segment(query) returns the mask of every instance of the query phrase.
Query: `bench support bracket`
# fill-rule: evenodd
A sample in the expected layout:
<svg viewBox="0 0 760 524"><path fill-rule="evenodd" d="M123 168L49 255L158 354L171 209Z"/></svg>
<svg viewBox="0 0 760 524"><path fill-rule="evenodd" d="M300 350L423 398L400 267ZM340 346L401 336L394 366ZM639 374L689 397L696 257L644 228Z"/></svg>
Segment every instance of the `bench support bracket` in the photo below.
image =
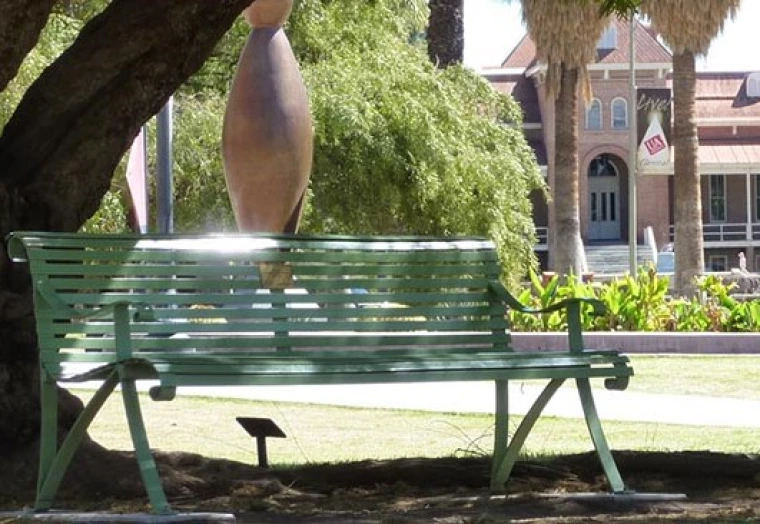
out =
<svg viewBox="0 0 760 524"><path fill-rule="evenodd" d="M552 379L544 389L524 417L521 423L507 446L508 428L506 423L499 424L500 412L507 407L500 408L500 402L506 404L508 400L508 392L506 388L506 381L497 381L497 420L496 429L497 433L494 452L494 460L491 478L491 491L503 491L524 443L538 418L549 401L566 379ZM504 386L500 386L500 382L504 382Z"/></svg>
<svg viewBox="0 0 760 524"><path fill-rule="evenodd" d="M45 511L51 508L63 477L90 424L118 383L118 372L114 370L95 393L69 431L60 448L56 453L57 437L57 425L55 420L43 420L43 427L41 441L41 450L40 471L35 511ZM57 399L56 384L43 379L42 402L42 412L46 414L47 419L57 415Z"/></svg>

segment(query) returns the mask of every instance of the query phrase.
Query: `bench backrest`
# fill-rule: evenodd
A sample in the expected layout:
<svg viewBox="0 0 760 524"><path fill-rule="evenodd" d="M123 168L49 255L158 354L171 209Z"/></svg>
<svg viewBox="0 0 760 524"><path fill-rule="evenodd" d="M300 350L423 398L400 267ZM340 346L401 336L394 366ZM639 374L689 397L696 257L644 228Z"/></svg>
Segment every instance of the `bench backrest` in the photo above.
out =
<svg viewBox="0 0 760 524"><path fill-rule="evenodd" d="M87 360L108 362L115 358L113 304L129 302L132 348L134 352L203 350L226 351L257 349L277 352L307 349L326 351L419 347L422 351L472 347L508 350L509 334L505 307L495 298L490 287L499 280L500 268L492 242L477 238L417 238L261 235L249 236L123 236L19 232L9 238L9 251L13 259L29 261L33 281L39 342L43 359Z"/></svg>

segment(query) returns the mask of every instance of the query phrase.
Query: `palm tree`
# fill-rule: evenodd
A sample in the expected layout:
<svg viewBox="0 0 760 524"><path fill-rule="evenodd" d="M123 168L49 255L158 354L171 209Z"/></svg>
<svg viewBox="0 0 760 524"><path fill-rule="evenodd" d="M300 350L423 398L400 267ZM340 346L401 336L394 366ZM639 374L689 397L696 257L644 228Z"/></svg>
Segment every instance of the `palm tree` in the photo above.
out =
<svg viewBox="0 0 760 524"><path fill-rule="evenodd" d="M430 11L427 35L428 54L432 62L442 69L454 64L462 63L464 50L464 25L463 0L429 0Z"/></svg>
<svg viewBox="0 0 760 524"><path fill-rule="evenodd" d="M552 226L552 268L560 274L572 273L579 275L584 269L584 255L580 231L578 143L578 111L579 93L582 89L585 100L590 99L590 86L586 66L595 60L596 43L609 22L608 16L600 14L601 1L591 0L582 3L551 0L522 0L523 18L537 51L537 58L547 66L545 82L547 99L554 101L555 113L554 138L553 179L551 188L554 222Z"/></svg>
<svg viewBox="0 0 760 524"><path fill-rule="evenodd" d="M673 139L674 159L675 279L674 288L676 293L686 297L696 294L696 277L704 271L703 233L700 178L698 160L698 143L695 104L696 75L695 68L695 57L706 53L711 42L721 30L726 19L735 16L741 0L643 0L641 11L650 18L653 29L661 35L673 52L673 84L674 116Z"/></svg>

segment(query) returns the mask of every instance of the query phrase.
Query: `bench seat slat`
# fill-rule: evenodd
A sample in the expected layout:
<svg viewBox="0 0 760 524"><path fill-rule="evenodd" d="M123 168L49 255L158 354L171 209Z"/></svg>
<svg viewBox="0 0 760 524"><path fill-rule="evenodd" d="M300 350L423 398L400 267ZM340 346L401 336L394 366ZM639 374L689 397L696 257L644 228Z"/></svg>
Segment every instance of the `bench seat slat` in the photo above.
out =
<svg viewBox="0 0 760 524"><path fill-rule="evenodd" d="M490 378L516 378L529 379L565 377L570 378L590 374L595 377L616 377L633 375L630 368L619 368L628 362L627 358L614 352L606 353L596 351L570 357L565 353L543 354L510 354L487 352L470 352L439 354L429 353L413 355L409 352L390 355L371 355L363 357L339 352L293 355L263 354L259 356L229 354L207 355L153 353L142 358L131 359L126 365L135 368L141 378L155 378L160 375L172 375L172 380L185 385L201 385L194 382L194 376L219 377L237 375L249 375L256 384L256 377L317 374L330 375L409 373L430 373L444 371L459 371L463 373L447 380L481 380L484 372L491 372ZM73 374L67 380L92 380L92 369L79 375ZM111 361L100 370L108 369L116 361Z"/></svg>
<svg viewBox="0 0 760 524"><path fill-rule="evenodd" d="M82 248L133 249L140 247L147 249L166 250L170 249L220 251L231 253L247 250L278 247L303 247L314 246L323 249L342 250L354 248L369 250L388 250L393 249L407 251L461 248L471 250L493 250L493 243L481 237L464 237L450 238L418 236L413 238L408 236L378 235L369 236L351 235L319 235L299 234L298 236L262 233L252 236L241 234L210 235L198 234L188 234L180 236L170 236L151 234L138 236L127 234L118 234L106 235L78 233L73 234L42 232L22 232L15 235L24 235L24 242L27 249L55 249L77 247Z"/></svg>
<svg viewBox="0 0 760 524"><path fill-rule="evenodd" d="M585 350L572 356L567 352L511 352L493 351L471 348L456 348L455 354L474 357L481 355L493 355L505 361L544 362L561 362L560 358L570 358L574 362L582 360L592 363L627 363L629 358L612 349L596 350ZM247 354L252 358L266 357L289 358L348 358L352 356L357 357L353 351L325 350L317 353L304 351L283 352L257 352ZM56 360L63 363L78 362L102 362L115 363L119 361L114 353L84 352L61 352ZM397 349L382 350L382 354L388 358L401 359L440 354L440 349L418 348ZM244 358L241 354L233 351L227 352L220 351L209 355L212 359L227 358ZM137 358L149 359L155 356L168 359L167 353L158 351L141 353ZM202 355L190 353L179 353L181 358L202 358Z"/></svg>
<svg viewBox="0 0 760 524"><path fill-rule="evenodd" d="M479 305L439 304L422 306L382 303L372 307L367 307L363 304L359 307L349 308L338 305L334 307L320 307L319 317L334 319L354 319L358 321L409 319L423 316L435 319L481 318L488 316L505 318L506 309L499 304ZM223 309L211 308L195 308L191 305L186 307L154 309L153 313L156 321L183 322L200 322L218 319L223 319L228 322L233 321L254 321L258 319L287 318L294 321L300 320L315 323L315 312L310 308L277 307L273 308L227 308ZM66 333L68 328L85 332L91 327L96 330L110 328L110 320L104 319L94 321L70 323L68 316L59 311L40 311L38 318L47 322L61 321L53 326L62 329L61 333ZM138 320L135 325L144 324ZM106 321L109 326L103 326Z"/></svg>
<svg viewBox="0 0 760 524"><path fill-rule="evenodd" d="M602 378L621 377L621 372L612 372L607 369L578 366L570 368L549 367L545 368L512 368L500 370L470 370L456 373L451 370L432 370L424 372L408 372L400 371L388 372L341 374L314 373L294 374L250 375L239 374L233 375L172 375L172 382L177 386L260 385L316 385L339 384L363 384L425 382L516 380L566 379L583 378Z"/></svg>
<svg viewBox="0 0 760 524"><path fill-rule="evenodd" d="M385 277L392 276L424 276L428 275L447 276L459 276L466 272L476 277L498 278L500 271L499 267L492 264L477 265L473 267L469 262L436 265L424 264L408 266L400 265L356 264L347 266L340 264L309 264L291 265L296 275L302 277L354 275ZM177 273L176 267L170 264L153 265L142 262L132 264L118 265L87 265L87 278L101 276L148 278L166 277ZM60 264L48 262L37 268L39 274L58 278L62 278L80 273L85 266L81 264ZM244 262L227 264L224 271L224 276L254 279L258 268L256 263ZM211 262L182 266L191 274L199 278L218 277L220 273L217 260Z"/></svg>
<svg viewBox="0 0 760 524"><path fill-rule="evenodd" d="M282 347L299 348L307 347L318 348L348 347L355 348L420 347L459 347L465 345L488 347L494 347L494 338L488 334L460 335L442 335L434 338L423 334L401 334L397 336L369 333L364 335L296 336L279 335L254 337L236 337L222 336L214 337L146 339L133 339L132 349L136 352L158 349L168 351L211 350L211 351L236 348L243 350L249 349ZM72 338L65 342L70 348L97 349L115 347L112 339L99 340Z"/></svg>
<svg viewBox="0 0 760 524"><path fill-rule="evenodd" d="M125 264L135 264L144 262L189 265L223 259L232 262L276 262L334 264L424 264L432 264L437 265L446 263L467 262L472 264L493 262L498 259L492 250L474 251L457 250L413 251L340 250L321 250L317 249L284 251L279 248L236 253L195 250L101 250L72 248L74 249L47 250L36 257L36 263L48 263L58 264L68 261L73 267L78 263L94 263L101 262L108 265Z"/></svg>
<svg viewBox="0 0 760 524"><path fill-rule="evenodd" d="M480 369L564 367L603 365L625 361L619 358L599 358L580 356L531 357L489 353L456 354L450 351L442 354L429 353L424 355L383 356L375 353L364 356L354 354L315 355L311 357L303 354L282 356L270 354L257 357L250 355L240 356L228 355L211 358L207 356L196 358L191 354L151 355L149 362L155 365L167 365L178 368L197 366L206 367L211 375L215 369L219 373L235 373L235 367L240 365L241 371L254 374L275 372L279 370L290 369L297 371L301 369L323 370L323 372L338 372L342 370L349 372L359 372L386 371L392 369L421 370L449 368Z"/></svg>
<svg viewBox="0 0 760 524"><path fill-rule="evenodd" d="M226 275L219 275L218 269L215 277L199 277L195 275L170 275L164 278L149 278L138 276L125 278L120 276L92 278L57 278L50 281L52 288L57 291L75 290L81 293L93 291L99 293L113 291L133 290L134 293L148 293L154 290L173 290L185 292L210 291L217 293L252 290L261 286L259 278L251 279L238 278L233 280ZM455 289L484 289L492 278L485 276L474 276L466 278L439 277L432 275L427 278L385 278L379 282L376 277L371 279L360 275L355 277L323 279L301 279L294 283L292 287L310 292L328 291L332 293L351 289L364 290L377 288L379 284L388 289L440 290L442 288Z"/></svg>
<svg viewBox="0 0 760 524"><path fill-rule="evenodd" d="M371 319L367 320L346 319L342 320L333 319L329 322L299 322L271 320L231 321L224 323L205 323L181 321L169 326L166 322L135 323L132 332L135 337L149 337L156 334L164 336L168 333L187 334L208 334L212 336L227 334L238 334L243 337L286 331L293 334L326 333L356 333L359 337L361 333L374 332L420 331L429 333L431 337L442 335L466 337L475 332L486 332L486 336L491 336L491 330L506 330L509 324L505 318L487 318L477 319L438 319L426 321L422 318L394 320ZM90 323L86 325L68 324L53 325L49 333L54 335L74 333L88 333L105 334L113 330L112 325Z"/></svg>
<svg viewBox="0 0 760 524"><path fill-rule="evenodd" d="M191 305L215 304L221 307L226 305L269 304L311 304L315 303L334 304L351 303L382 304L388 302L396 302L408 304L434 304L444 302L463 303L467 304L475 302L486 303L490 300L487 291L464 291L454 294L439 291L435 292L424 291L417 293L403 290L398 292L375 292L369 295L351 295L343 293L322 293L304 294L284 293L258 294L254 293L246 294L173 294L167 293L145 294L111 292L107 293L73 293L65 292L59 294L60 300L67 304L76 304L84 306L102 306L119 302L135 302L154 306Z"/></svg>

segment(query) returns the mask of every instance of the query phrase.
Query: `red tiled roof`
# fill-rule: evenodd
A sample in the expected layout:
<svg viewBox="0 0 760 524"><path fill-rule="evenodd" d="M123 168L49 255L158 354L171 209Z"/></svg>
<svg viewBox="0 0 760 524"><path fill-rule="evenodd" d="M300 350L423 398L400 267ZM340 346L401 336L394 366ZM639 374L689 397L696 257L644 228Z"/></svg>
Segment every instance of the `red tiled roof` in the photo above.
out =
<svg viewBox="0 0 760 524"><path fill-rule="evenodd" d="M734 168L747 169L760 165L760 144L739 144L727 142L715 141L708 141L705 143L701 143L699 147L699 162L703 169L712 166L722 166Z"/></svg>
<svg viewBox="0 0 760 524"><path fill-rule="evenodd" d="M530 68L536 63L536 50L535 45L530 36L526 33L517 45L502 63L502 67L508 68L515 67Z"/></svg>
<svg viewBox="0 0 760 524"><path fill-rule="evenodd" d="M701 72L697 74L696 93L696 106L697 118L703 119L708 118L760 118L760 98L749 98L746 93L746 79L749 74L742 72L725 73Z"/></svg>
<svg viewBox="0 0 760 524"><path fill-rule="evenodd" d="M672 55L657 39L655 34L641 22L637 21L635 27L636 62L641 63L671 63ZM596 63L610 64L615 63L629 63L629 22L623 19L614 19L612 23L617 28L617 47L611 50L599 51ZM536 51L535 44L527 33L502 63L502 67L528 68L536 64Z"/></svg>
<svg viewBox="0 0 760 524"><path fill-rule="evenodd" d="M521 74L504 76L502 75L494 75L490 76L486 71L483 76L489 81L493 88L502 93L512 95L522 108L523 112L523 123L542 123L541 115L537 92L532 79L528 78Z"/></svg>

